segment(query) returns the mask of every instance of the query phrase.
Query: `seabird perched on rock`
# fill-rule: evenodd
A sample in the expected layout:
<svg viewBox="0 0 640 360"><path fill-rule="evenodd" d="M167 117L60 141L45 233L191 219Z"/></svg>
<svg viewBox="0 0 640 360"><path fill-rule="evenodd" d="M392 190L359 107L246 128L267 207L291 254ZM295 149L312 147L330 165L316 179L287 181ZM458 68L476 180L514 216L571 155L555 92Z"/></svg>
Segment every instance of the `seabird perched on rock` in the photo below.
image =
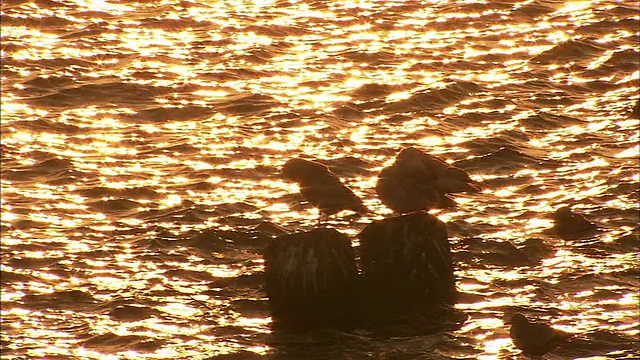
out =
<svg viewBox="0 0 640 360"><path fill-rule="evenodd" d="M479 188L464 170L450 165L443 160L413 147L408 147L399 152L393 164L383 169L379 175L376 187L376 191L381 201L389 208L399 213L404 213L433 208L445 208L454 206L455 202L446 196L446 194L465 192L478 192Z"/></svg>
<svg viewBox="0 0 640 360"><path fill-rule="evenodd" d="M595 224L586 219L583 215L572 212L569 207L561 207L553 214L554 224L554 230L559 237L564 240L576 240L588 237L594 234L597 228Z"/></svg>
<svg viewBox="0 0 640 360"><path fill-rule="evenodd" d="M298 183L302 196L312 205L319 208L322 217L330 216L343 210L351 210L357 213L366 213L371 212L363 204L361 200L351 190L341 183L340 179L326 166L318 162L297 158L286 161L282 169L282 174L285 179Z"/></svg>
<svg viewBox="0 0 640 360"><path fill-rule="evenodd" d="M506 323L511 325L510 332L510 336L515 346L522 351L523 354L534 358L539 357L552 350L568 339L570 335L559 330L555 329L547 324L531 322L522 313L514 313Z"/></svg>

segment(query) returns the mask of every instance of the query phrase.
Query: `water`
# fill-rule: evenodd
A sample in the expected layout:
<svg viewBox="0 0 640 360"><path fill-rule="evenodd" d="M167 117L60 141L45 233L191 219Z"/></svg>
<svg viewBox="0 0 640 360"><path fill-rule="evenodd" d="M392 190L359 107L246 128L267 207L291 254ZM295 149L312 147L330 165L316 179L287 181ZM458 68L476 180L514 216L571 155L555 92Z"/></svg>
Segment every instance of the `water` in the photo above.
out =
<svg viewBox="0 0 640 360"><path fill-rule="evenodd" d="M639 3L630 1L459 1L387 2L225 1L104 2L35 0L2 2L2 222L2 359L14 359L151 359L258 358L291 359L506 359L518 356L502 318L507 311L523 311L575 335L574 341L548 355L550 359L638 358L638 272L639 120L629 116L639 93ZM295 185L280 179L279 167L297 155L324 161L376 214L357 219L344 212L324 223L353 237L372 220L390 215L373 191L377 174L403 146L418 146L468 171L485 188L481 194L456 196L457 209L431 211L448 225L462 299L456 307L470 317L461 328L432 335L367 331L292 334L272 331L263 283L261 251L275 233L315 229L319 212L303 203ZM551 213L567 204L601 226L597 237L563 242L551 232Z"/></svg>

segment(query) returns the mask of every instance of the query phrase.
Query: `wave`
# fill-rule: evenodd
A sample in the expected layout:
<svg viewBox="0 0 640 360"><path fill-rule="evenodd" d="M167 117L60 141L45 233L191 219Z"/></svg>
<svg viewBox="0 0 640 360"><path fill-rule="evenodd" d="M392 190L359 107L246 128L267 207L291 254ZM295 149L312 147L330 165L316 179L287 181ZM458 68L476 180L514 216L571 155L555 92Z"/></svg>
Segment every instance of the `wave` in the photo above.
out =
<svg viewBox="0 0 640 360"><path fill-rule="evenodd" d="M585 39L577 39L575 40L569 40L555 46L549 50L545 51L531 59L532 62L543 64L560 63L568 61L585 61L590 60L594 57L599 56L607 50L600 45L596 44L593 40Z"/></svg>

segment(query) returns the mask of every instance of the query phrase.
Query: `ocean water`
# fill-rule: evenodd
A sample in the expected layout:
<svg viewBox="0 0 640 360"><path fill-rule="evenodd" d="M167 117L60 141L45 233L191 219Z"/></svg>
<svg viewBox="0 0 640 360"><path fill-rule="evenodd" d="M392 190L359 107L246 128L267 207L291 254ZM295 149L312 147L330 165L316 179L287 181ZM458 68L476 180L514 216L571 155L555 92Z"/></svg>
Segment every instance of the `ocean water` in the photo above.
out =
<svg viewBox="0 0 640 360"><path fill-rule="evenodd" d="M640 4L636 1L298 1L6 1L1 4L1 222L2 244L1 359L510 359L519 357L502 318L506 312L522 311L574 335L573 341L548 354L547 359L630 359L640 357L638 286L640 120L631 113L640 96ZM433 334L367 331L273 332L263 282L263 249L276 234L330 227L353 237L373 220L392 215L373 191L378 173L405 146L417 146L469 172L483 187L482 193L455 195L456 209L430 211L447 224L461 298L456 307L469 317L460 328ZM304 202L296 185L282 179L279 172L284 161L297 156L318 160L329 166L375 213L358 218L345 211L318 225L318 211ZM598 234L586 240L562 241L552 231L551 213L567 205L599 225Z"/></svg>

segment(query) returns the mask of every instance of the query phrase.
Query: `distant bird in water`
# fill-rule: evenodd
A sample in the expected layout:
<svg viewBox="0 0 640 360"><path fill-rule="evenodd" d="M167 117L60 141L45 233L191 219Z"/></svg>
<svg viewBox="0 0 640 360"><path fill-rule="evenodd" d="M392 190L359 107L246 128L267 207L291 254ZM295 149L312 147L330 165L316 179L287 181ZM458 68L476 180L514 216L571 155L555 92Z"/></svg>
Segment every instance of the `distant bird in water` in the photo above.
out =
<svg viewBox="0 0 640 360"><path fill-rule="evenodd" d="M455 202L445 194L465 192L479 192L479 187L464 170L450 165L443 160L428 154L414 147L409 147L400 151L392 165L383 169L379 174L376 189L379 199L389 208L398 213L405 213L434 208L446 208L455 206Z"/></svg>
<svg viewBox="0 0 640 360"><path fill-rule="evenodd" d="M554 230L559 237L564 240L576 240L588 237L594 234L598 226L586 219L583 215L572 212L569 207L561 207L553 214L554 224Z"/></svg>
<svg viewBox="0 0 640 360"><path fill-rule="evenodd" d="M533 359L537 358L541 359L541 356L548 352L553 350L570 337L570 335L554 328L546 324L540 323L530 322L525 315L518 313L514 313L506 323L511 325L510 332L510 336L515 346L522 351L523 354L529 356Z"/></svg>
<svg viewBox="0 0 640 360"><path fill-rule="evenodd" d="M638 99L636 103L631 112L631 117L636 119L640 119L640 99Z"/></svg>
<svg viewBox="0 0 640 360"><path fill-rule="evenodd" d="M357 213L366 213L371 212L363 204L361 200L347 187L341 183L340 179L326 166L317 162L298 158L294 158L286 162L282 169L282 174L285 179L298 183L302 196L312 205L319 208L321 219L329 216L344 210L351 210Z"/></svg>

